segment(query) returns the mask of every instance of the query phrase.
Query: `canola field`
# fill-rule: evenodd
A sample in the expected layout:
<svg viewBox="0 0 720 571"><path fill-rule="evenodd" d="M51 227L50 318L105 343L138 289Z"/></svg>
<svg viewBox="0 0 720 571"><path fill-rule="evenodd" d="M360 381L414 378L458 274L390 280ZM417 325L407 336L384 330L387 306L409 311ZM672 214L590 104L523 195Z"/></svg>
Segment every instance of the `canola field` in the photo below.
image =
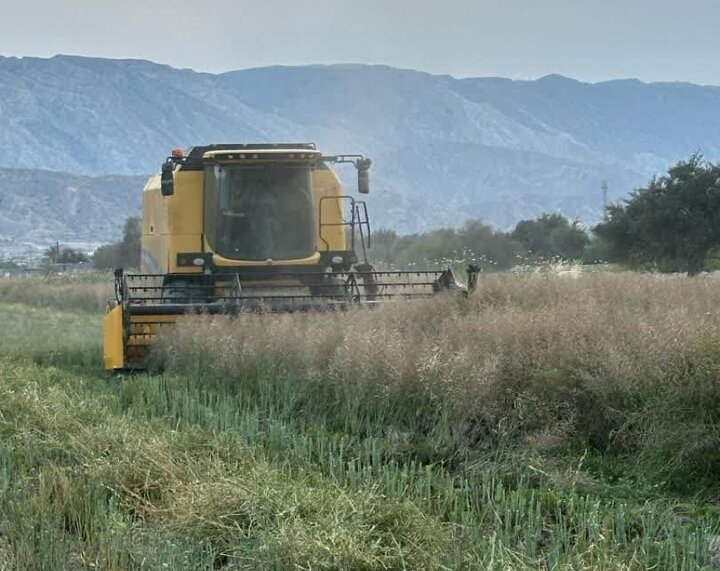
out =
<svg viewBox="0 0 720 571"><path fill-rule="evenodd" d="M720 570L720 288L714 279L599 272L567 276L545 271L481 275L477 291L468 299L446 296L377 308L330 313L186 318L157 342L147 374L109 375L102 370L102 318L107 298L112 297L112 276L0 278L0 569L445 570Z"/></svg>

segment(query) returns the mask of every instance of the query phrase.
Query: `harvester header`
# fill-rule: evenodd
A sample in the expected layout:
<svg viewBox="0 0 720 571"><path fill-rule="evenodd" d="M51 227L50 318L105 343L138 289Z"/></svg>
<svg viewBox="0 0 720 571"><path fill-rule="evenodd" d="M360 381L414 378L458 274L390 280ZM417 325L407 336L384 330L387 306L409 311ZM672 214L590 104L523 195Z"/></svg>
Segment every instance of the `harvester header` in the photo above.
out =
<svg viewBox="0 0 720 571"><path fill-rule="evenodd" d="M328 310L355 304L373 304L434 294L446 290L467 291L456 281L451 271L377 271L369 264L370 225L366 203L344 193L342 183L330 165L348 163L358 170L358 192L368 194L370 160L362 155L323 155L313 143L283 143L279 144L219 144L174 150L161 166L160 173L149 178L143 192L142 252L140 274L116 271L116 297L105 319L105 368L112 370L142 368L150 346L161 329L173 324L180 315L199 313L240 315L244 312Z"/></svg>

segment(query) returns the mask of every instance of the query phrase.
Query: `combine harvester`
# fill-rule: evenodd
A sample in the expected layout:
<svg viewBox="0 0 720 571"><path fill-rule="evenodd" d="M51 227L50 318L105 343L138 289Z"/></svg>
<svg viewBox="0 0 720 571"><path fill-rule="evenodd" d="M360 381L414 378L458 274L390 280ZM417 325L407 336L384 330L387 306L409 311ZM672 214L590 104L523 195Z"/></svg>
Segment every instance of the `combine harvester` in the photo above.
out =
<svg viewBox="0 0 720 571"><path fill-rule="evenodd" d="M162 166L160 173L149 178L143 193L141 274L129 274L117 269L115 276L116 302L109 308L104 325L104 361L106 369L117 371L143 368L148 351L159 331L186 314L238 314L242 312L326 310L356 304L372 304L452 290L467 293L467 287L457 283L451 270L433 271L375 271L368 261L366 252L370 245L370 227L366 203L345 194L340 180L329 164L350 163L357 167L359 193L368 194L370 160L360 155L323 156L314 144L225 144L194 147L185 152L177 148ZM468 270L469 283L474 286L477 269L471 266Z"/></svg>

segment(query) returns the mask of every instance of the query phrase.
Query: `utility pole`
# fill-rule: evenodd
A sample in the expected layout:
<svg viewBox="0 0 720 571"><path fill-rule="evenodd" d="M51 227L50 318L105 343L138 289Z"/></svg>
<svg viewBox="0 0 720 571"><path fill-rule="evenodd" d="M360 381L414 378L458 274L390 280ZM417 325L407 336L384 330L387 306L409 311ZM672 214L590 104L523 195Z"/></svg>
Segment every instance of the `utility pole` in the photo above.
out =
<svg viewBox="0 0 720 571"><path fill-rule="evenodd" d="M608 183L606 179L601 182L601 188L603 196L603 217L606 221L607 217L608 197Z"/></svg>

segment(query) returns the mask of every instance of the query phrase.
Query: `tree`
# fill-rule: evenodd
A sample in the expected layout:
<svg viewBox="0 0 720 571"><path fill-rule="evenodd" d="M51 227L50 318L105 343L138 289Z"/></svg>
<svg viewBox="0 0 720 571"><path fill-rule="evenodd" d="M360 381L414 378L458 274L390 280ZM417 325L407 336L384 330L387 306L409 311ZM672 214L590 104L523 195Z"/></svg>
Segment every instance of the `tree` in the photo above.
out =
<svg viewBox="0 0 720 571"><path fill-rule="evenodd" d="M67 247L63 247L57 244L45 250L43 257L44 263L65 264L69 264L80 263L88 261L88 257L83 251Z"/></svg>
<svg viewBox="0 0 720 571"><path fill-rule="evenodd" d="M557 213L549 214L545 213L536 219L519 221L511 235L514 239L521 243L533 258L546 260L551 259L557 259L568 260L581 258L585 248L590 240L584 228L576 221L570 221L562 215Z"/></svg>
<svg viewBox="0 0 720 571"><path fill-rule="evenodd" d="M373 232L371 244L371 256L373 260L381 262L389 266L395 266L398 262L398 246L401 239L395 231L386 229L381 229Z"/></svg>
<svg viewBox="0 0 720 571"><path fill-rule="evenodd" d="M121 242L121 251L124 263L122 267L128 267L139 268L141 255L141 243L142 223L140 217L129 217L124 224L123 238Z"/></svg>
<svg viewBox="0 0 720 571"><path fill-rule="evenodd" d="M445 228L430 231L425 233L400 236L392 230L381 230L374 233L372 240L371 258L375 262L397 267L410 267L414 265L439 266L446 267L453 264L471 262L485 269L502 269L510 267L515 264L519 255L523 250L522 246L505 233L496 230L479 220L470 220L461 229Z"/></svg>
<svg viewBox="0 0 720 571"><path fill-rule="evenodd" d="M667 174L659 178L653 178L646 187L637 189L623 203L611 205L606 209L606 220L595 227L594 232L608 243L612 259L634 265L651 264L665 271L683 271L693 276L704 269L707 256L712 249L720 246L720 166L704 161L701 155L696 154L670 168Z"/></svg>
<svg viewBox="0 0 720 571"><path fill-rule="evenodd" d="M22 266L15 261L11 259L8 259L0 258L0 269L7 270L14 269L18 269L22 267Z"/></svg>
<svg viewBox="0 0 720 571"><path fill-rule="evenodd" d="M524 249L522 245L510 235L496 230L479 220L469 220L459 234L460 242L469 254L464 256L477 265L497 269L508 269L516 264Z"/></svg>
<svg viewBox="0 0 720 571"><path fill-rule="evenodd" d="M140 264L141 242L141 220L137 217L131 217L126 220L124 227L122 241L115 243L101 246L94 253L92 258L93 266L97 269L130 268L138 268Z"/></svg>

